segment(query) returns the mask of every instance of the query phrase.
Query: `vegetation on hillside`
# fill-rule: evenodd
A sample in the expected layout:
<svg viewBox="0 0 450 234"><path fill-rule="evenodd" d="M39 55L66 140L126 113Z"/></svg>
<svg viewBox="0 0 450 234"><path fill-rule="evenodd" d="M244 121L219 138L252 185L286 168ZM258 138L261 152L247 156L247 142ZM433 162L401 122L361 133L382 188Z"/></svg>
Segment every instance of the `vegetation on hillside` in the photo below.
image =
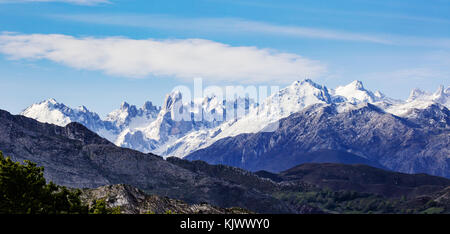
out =
<svg viewBox="0 0 450 234"><path fill-rule="evenodd" d="M327 213L362 214L385 214L400 213L405 214L412 213L416 214L425 213L423 214L449 213L448 205L438 203L429 198L426 200L421 202L417 202L417 199L407 199L404 197L397 199L391 198L391 199L378 195L367 193L362 193L351 191L334 191L326 189L317 189L313 190L296 192L292 191L288 191L278 192L274 194L275 197L284 201L287 202L294 207L301 207L305 205L316 207Z"/></svg>
<svg viewBox="0 0 450 234"><path fill-rule="evenodd" d="M23 164L12 161L10 157L4 157L0 150L0 214L101 214L118 213L117 209L111 209L106 207L105 202L100 200L89 206L82 204L80 197L81 191L67 188L63 186L58 186L51 182L47 183L44 177L44 167L37 167L37 165L31 161L25 160Z"/></svg>
<svg viewBox="0 0 450 234"><path fill-rule="evenodd" d="M0 150L0 214L117 214L121 213L120 207L112 208L108 207L107 202L103 199L98 198L83 202L80 198L82 191L78 189L70 189L63 186L59 186L51 182L47 183L44 177L44 167L39 167L34 163L27 160L22 163L15 162L8 157L4 157ZM450 192L449 187L439 193L408 198L404 197L398 198L388 198L370 193L340 190L336 191L318 187L311 184L296 183L295 185L272 190L273 197L286 203L295 210L312 209L312 213L316 211L327 213L422 213L430 214L439 213L450 213L450 206L449 202ZM173 214L173 210L167 210L165 214ZM268 185L264 184L263 189Z"/></svg>

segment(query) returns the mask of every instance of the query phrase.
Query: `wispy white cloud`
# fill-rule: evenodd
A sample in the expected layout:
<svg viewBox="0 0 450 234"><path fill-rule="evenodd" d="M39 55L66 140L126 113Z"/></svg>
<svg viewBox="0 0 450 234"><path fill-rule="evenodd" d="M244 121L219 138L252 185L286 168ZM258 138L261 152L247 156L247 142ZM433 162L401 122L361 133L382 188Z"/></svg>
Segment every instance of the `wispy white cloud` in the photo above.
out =
<svg viewBox="0 0 450 234"><path fill-rule="evenodd" d="M94 5L104 3L110 3L110 1L108 0L0 0L0 3L16 3L35 2L60 2L76 4L81 5Z"/></svg>
<svg viewBox="0 0 450 234"><path fill-rule="evenodd" d="M397 19L411 21L417 21L435 23L450 24L450 20L445 18L427 17L410 14L404 14L405 8L413 6L412 4L405 2L393 2L371 1L364 3L374 6L374 8L387 7L392 10L392 7L396 8L400 8L404 11L395 11L391 13L372 11L367 11L355 10L351 11L347 10L340 10L333 8L314 8L302 6L298 6L298 4L289 4L271 1L270 2L247 0L234 1L218 0L204 0L204 1L225 3L230 4L252 7L278 9L285 11L289 10L294 11L327 15L352 16L357 16L370 17L370 20L375 19L381 19L385 18L390 19ZM421 7L441 8L448 8L450 2L443 1Z"/></svg>
<svg viewBox="0 0 450 234"><path fill-rule="evenodd" d="M279 25L263 22L254 21L236 18L186 18L174 17L166 15L132 15L122 14L118 15L114 14L74 14L70 15L54 15L50 17L71 21L106 25L127 26L170 30L191 31L203 31L219 33L238 33L242 34L255 33L282 36L286 36L304 38L312 38L336 40L365 42L385 44L391 44L392 42L385 38L375 35L334 30L305 27Z"/></svg>
<svg viewBox="0 0 450 234"><path fill-rule="evenodd" d="M131 77L168 76L180 78L200 77L212 80L246 82L286 82L305 77L318 77L326 72L325 66L320 62L302 57L296 54L279 52L268 49L241 46L237 47L212 41L199 39L171 40L157 40L151 39L139 40L117 37L98 38L90 37L76 37L58 34L31 34L1 33L0 38L0 53L8 55L10 59L46 59L75 68L102 71L108 74Z"/></svg>
<svg viewBox="0 0 450 234"><path fill-rule="evenodd" d="M450 38L424 37L409 36L403 35L379 34L362 33L307 27L280 25L263 22L232 18L182 18L165 15L138 15L108 14L104 15L100 14L75 14L73 15L54 15L50 17L65 20L95 24L147 28L168 30L206 32L218 33L253 34L261 34L272 35L278 37L288 37L307 38L331 40L370 43L395 46L412 46L433 47L450 48Z"/></svg>

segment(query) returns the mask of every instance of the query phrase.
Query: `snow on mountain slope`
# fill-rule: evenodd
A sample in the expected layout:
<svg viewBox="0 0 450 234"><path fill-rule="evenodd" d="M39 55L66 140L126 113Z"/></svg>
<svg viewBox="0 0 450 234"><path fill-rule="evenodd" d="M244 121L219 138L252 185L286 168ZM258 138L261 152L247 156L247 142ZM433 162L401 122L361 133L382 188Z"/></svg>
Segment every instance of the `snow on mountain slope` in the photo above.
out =
<svg viewBox="0 0 450 234"><path fill-rule="evenodd" d="M337 96L341 96L345 98L347 102L356 103L363 102L367 102L372 103L381 100L381 98L385 95L382 95L378 90L377 95L376 95L370 91L366 90L363 86L362 82L357 80L356 80L345 86L339 86L335 88L333 94Z"/></svg>
<svg viewBox="0 0 450 234"><path fill-rule="evenodd" d="M152 152L164 149L165 146L191 132L216 127L222 123L227 109L241 102L244 109L248 109L252 102L245 99L226 102L214 96L208 97L192 102L182 103L182 97L180 92L173 92L167 95L163 107L155 107L151 102L146 102L142 108L138 108L125 102L122 103L119 109L113 111L103 120L96 114L89 111L84 107L73 109L52 99L47 100L29 107L20 114L40 121L64 126L71 122L79 122L117 145L134 149L144 152ZM180 107L188 116L188 120L178 121L173 118Z"/></svg>
<svg viewBox="0 0 450 234"><path fill-rule="evenodd" d="M425 92L416 90L412 96L420 95L420 98L410 99L405 102L386 97L385 95L378 91L374 93L365 89L360 81L354 81L345 86L339 86L334 90L330 90L309 80L297 81L268 98L257 108L251 109L248 115L240 119L226 122L219 126L212 129L193 132L173 142L171 146L165 146L166 150L158 152L164 156L170 156L183 157L196 150L207 147L218 140L223 138L236 136L243 133L254 133L262 131L270 131L276 129L278 120L300 111L306 107L316 104L323 104L338 103L337 108L338 112L344 112L353 110L358 108L359 104L364 103L372 103L387 112L397 115L416 109L424 109L433 103L439 103L448 107L450 88L444 90L442 86L438 91L433 94L424 96Z"/></svg>
<svg viewBox="0 0 450 234"><path fill-rule="evenodd" d="M252 133L261 131L268 125L273 122L290 115L310 105L320 103L331 103L331 98L328 89L324 86L319 85L308 79L301 81L297 81L289 86L270 96L259 106L251 109L249 114L234 122L227 124L217 136L219 138L230 136L234 136L243 133Z"/></svg>
<svg viewBox="0 0 450 234"><path fill-rule="evenodd" d="M174 124L182 125L180 124L188 125L184 122L173 122L171 117L174 107L182 102L182 97L180 92L173 92L170 94L166 95L165 101L161 109L155 119L150 123L146 125L132 129L128 129L122 132L119 136L115 142L116 145L124 147L128 147L139 150L143 152L150 152L154 150L161 144L169 140L169 135L178 132L180 129L175 127L172 131L173 125ZM183 106L180 108L184 108Z"/></svg>
<svg viewBox="0 0 450 234"><path fill-rule="evenodd" d="M412 109L424 109L436 103L444 106L450 109L450 87L445 88L441 85L436 92L430 94L424 91L417 89L412 90L410 95L408 99L404 102L392 105L386 108L385 107L385 111L398 116L406 117L410 114L413 113Z"/></svg>
<svg viewBox="0 0 450 234"><path fill-rule="evenodd" d="M24 110L21 115L35 119L41 122L49 123L61 126L64 126L71 122L78 122L112 142L115 142L119 134L130 126L141 125L145 125L153 121L160 109L158 109L147 102L141 110L124 102L120 109L116 110L109 114L106 120L102 120L96 113L90 111L84 106L73 109L61 103L59 103L54 99L49 99L42 102L32 105Z"/></svg>
<svg viewBox="0 0 450 234"><path fill-rule="evenodd" d="M122 132L115 142L116 145L140 150L144 152L150 152L160 154L165 151L168 146L173 144L177 140L190 133L205 130L219 126L225 118L226 110L230 105L234 105L238 103L244 103L244 109L248 109L252 102L245 103L245 100L227 102L220 100L215 96L208 97L192 102L183 102L183 98L181 92L172 92L166 96L165 101L158 115L154 121L145 126L134 128L126 132ZM181 112L186 116L175 116Z"/></svg>
<svg viewBox="0 0 450 234"><path fill-rule="evenodd" d="M443 105L447 107L448 108L450 108L450 86L445 89L443 85L441 85L438 89L431 97L431 99L435 102Z"/></svg>
<svg viewBox="0 0 450 234"><path fill-rule="evenodd" d="M124 130L127 128L133 129L136 128L146 126L155 120L159 113L161 108L153 105L152 102L147 101L142 108L138 109L135 105L131 105L126 102L122 103L119 109L115 110L108 114L105 120L110 122L120 130Z"/></svg>
<svg viewBox="0 0 450 234"><path fill-rule="evenodd" d="M53 124L60 126L64 126L73 121L69 116L73 116L73 110L63 104L58 103L55 99L49 99L33 105L25 109L21 114L27 117L35 119L42 122Z"/></svg>
<svg viewBox="0 0 450 234"><path fill-rule="evenodd" d="M275 129L278 120L299 111L308 106L320 103L331 103L332 99L327 88L324 86L319 85L308 79L301 81L296 81L289 86L270 96L260 105L249 110L249 114L239 119L233 119L228 121L217 127L212 129L193 132L173 142L171 146L167 146L167 151L158 151L162 156L171 156L182 157L198 149L206 147L218 140L226 137L230 137L245 133L254 133L262 131L269 131L268 126Z"/></svg>
<svg viewBox="0 0 450 234"><path fill-rule="evenodd" d="M96 132L103 129L107 129L111 127L104 123L99 116L95 113L88 110L85 106L81 106L75 109L73 109L61 103L59 103L54 99L49 99L42 102L32 105L24 110L21 114L27 117L36 119L41 122L49 123L54 124L60 126L64 126L71 122L76 122L80 123L84 125L90 129Z"/></svg>
<svg viewBox="0 0 450 234"><path fill-rule="evenodd" d="M180 92L173 92L167 95L163 107L156 107L150 102L146 102L142 108L123 102L119 109L113 111L103 120L96 114L83 107L73 109L52 99L31 106L21 113L39 121L64 126L71 122L79 122L119 146L126 147L145 152L150 152L165 156L172 156L183 157L192 152L210 145L220 139L236 136L245 133L255 133L263 131L271 131L277 128L278 120L316 104L339 104L336 108L338 112L345 112L358 108L359 104L371 103L389 113L403 117L414 118L415 109L425 109L434 104L450 107L450 87L445 88L442 86L432 94L416 89L412 91L410 96L405 102L389 98L380 92L373 92L366 90L361 81L354 81L347 85L331 89L317 84L308 79L302 81L297 81L266 98L262 103L256 104L252 100L241 98L234 100L223 100L213 95L192 101L184 100ZM244 108L246 115L226 119L227 114L234 113L236 105ZM184 120L178 122L180 111L184 114Z"/></svg>

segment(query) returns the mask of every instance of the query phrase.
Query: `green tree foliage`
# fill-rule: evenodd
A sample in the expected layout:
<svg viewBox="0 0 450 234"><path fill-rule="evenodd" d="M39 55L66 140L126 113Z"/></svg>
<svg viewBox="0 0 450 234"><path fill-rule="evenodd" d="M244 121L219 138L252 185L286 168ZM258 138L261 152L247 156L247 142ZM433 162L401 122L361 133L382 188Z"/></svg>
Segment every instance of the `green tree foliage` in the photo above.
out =
<svg viewBox="0 0 450 234"><path fill-rule="evenodd" d="M333 213L406 213L424 213L428 214L443 213L448 213L445 207L441 207L436 202L431 200L425 204L417 204L413 201L409 201L406 197L397 198L391 198L391 199L378 195L366 193L360 193L352 191L333 191L326 189L315 189L307 192L287 191L281 191L274 194L276 198L286 201L293 205L300 207L303 205L310 205L321 209L326 212Z"/></svg>
<svg viewBox="0 0 450 234"><path fill-rule="evenodd" d="M93 205L91 206L90 211L91 214L120 214L120 207L110 208L107 207L106 202L104 199L99 199L101 200L95 200Z"/></svg>
<svg viewBox="0 0 450 234"><path fill-rule="evenodd" d="M81 190L70 190L62 186L58 186L51 182L47 184L43 173L45 168L41 167L37 167L35 163L27 160L22 163L12 161L10 157L5 158L0 150L0 214L86 214L90 213L101 214L120 213L120 210L107 208L104 200L96 203L90 209L81 202L80 198Z"/></svg>
<svg viewBox="0 0 450 234"><path fill-rule="evenodd" d="M165 213L166 214L176 214L176 213L169 209L170 210L166 210Z"/></svg>

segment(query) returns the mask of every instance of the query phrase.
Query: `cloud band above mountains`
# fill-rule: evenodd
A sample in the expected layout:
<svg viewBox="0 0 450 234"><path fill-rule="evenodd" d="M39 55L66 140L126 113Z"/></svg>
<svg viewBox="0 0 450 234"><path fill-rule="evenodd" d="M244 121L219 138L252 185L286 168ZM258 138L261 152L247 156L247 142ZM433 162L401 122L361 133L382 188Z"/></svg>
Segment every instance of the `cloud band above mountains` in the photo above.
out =
<svg viewBox="0 0 450 234"><path fill-rule="evenodd" d="M306 77L316 77L324 73L326 69L324 65L317 61L304 58L296 54L279 52L268 49L262 49L254 47L240 46L233 46L208 40L196 39L172 40L160 40L150 39L140 40L118 37L97 38L93 37L76 37L58 34L31 34L1 33L0 38L0 53L6 54L11 59L43 59L66 65L74 68L101 71L111 75L130 77L142 77L157 76L183 78L200 77L217 81L261 82L278 80L284 82Z"/></svg>
<svg viewBox="0 0 450 234"><path fill-rule="evenodd" d="M267 35L279 37L287 37L305 39L314 39L358 43L365 43L389 46L424 47L447 49L450 48L450 39L446 37L420 37L407 35L393 34L381 34L362 32L345 31L322 28L298 26L296 25L282 25L259 21L237 18L193 18L179 17L168 15L144 14L66 14L62 15L49 15L48 17L54 19L93 24L145 28L185 32L216 33L242 35Z"/></svg>

